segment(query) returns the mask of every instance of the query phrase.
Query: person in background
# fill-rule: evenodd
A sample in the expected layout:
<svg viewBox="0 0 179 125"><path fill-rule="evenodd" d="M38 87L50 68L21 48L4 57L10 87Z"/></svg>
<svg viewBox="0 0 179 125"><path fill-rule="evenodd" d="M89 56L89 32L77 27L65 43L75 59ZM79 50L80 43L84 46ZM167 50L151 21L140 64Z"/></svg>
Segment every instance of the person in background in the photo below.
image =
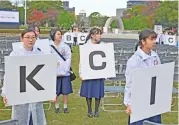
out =
<svg viewBox="0 0 179 125"><path fill-rule="evenodd" d="M33 29L37 36L37 40L40 39L40 27L37 25L32 25L28 27L32 29Z"/></svg>
<svg viewBox="0 0 179 125"><path fill-rule="evenodd" d="M70 76L71 58L71 52L70 48L62 39L62 33L61 29L57 28L58 29L52 29L50 33L50 36L52 40L51 42L51 46L54 46L51 49L51 53L54 54L56 54L58 63L57 66L57 77L56 90L56 94L55 109L55 113L60 113L60 111L59 100L58 100L60 95L63 95L64 109L64 113L69 113L68 108L68 95L71 93L73 93L71 80ZM54 50L56 49L61 55L61 56ZM64 57L66 61L63 60ZM63 58L61 57L62 55L63 57Z"/></svg>
<svg viewBox="0 0 179 125"><path fill-rule="evenodd" d="M74 34L74 41L73 45L76 46L78 42L77 39L78 41L78 36L79 30L77 25L75 23L72 27L72 31Z"/></svg>

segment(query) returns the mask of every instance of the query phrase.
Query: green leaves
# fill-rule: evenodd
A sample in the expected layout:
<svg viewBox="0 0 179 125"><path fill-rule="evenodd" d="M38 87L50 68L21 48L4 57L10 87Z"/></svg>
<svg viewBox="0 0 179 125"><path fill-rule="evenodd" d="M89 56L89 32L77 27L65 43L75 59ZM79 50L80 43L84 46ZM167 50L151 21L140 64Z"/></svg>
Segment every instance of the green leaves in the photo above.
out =
<svg viewBox="0 0 179 125"><path fill-rule="evenodd" d="M156 17L157 24L158 23L165 25L172 26L176 26L178 22L178 1L166 1L162 2L157 10Z"/></svg>
<svg viewBox="0 0 179 125"><path fill-rule="evenodd" d="M57 25L66 29L69 29L72 25L73 23L76 19L74 14L71 14L66 11L61 11L57 17Z"/></svg>

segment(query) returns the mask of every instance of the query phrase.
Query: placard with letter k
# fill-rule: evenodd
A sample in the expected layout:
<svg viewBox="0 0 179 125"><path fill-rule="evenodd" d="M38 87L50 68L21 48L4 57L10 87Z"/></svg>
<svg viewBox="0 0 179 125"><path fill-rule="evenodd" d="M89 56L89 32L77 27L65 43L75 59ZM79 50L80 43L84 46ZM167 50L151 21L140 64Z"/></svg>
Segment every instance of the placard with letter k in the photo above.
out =
<svg viewBox="0 0 179 125"><path fill-rule="evenodd" d="M56 73L57 63L56 56L52 54L47 54L43 55L23 56L9 56L5 57L5 80L4 82L5 90L8 102L8 106L15 105L30 103L36 102L40 102L45 101L54 100L56 96Z"/></svg>

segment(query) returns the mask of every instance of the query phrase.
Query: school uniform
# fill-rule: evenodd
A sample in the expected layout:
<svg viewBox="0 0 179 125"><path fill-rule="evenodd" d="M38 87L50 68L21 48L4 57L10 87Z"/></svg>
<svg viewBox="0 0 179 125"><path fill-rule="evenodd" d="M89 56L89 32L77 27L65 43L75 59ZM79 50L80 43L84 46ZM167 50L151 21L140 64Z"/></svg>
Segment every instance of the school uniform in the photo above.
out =
<svg viewBox="0 0 179 125"><path fill-rule="evenodd" d="M65 43L63 42L65 41L61 41L58 47L56 48L60 53L66 60L66 61L63 60L53 48L51 48L51 53L56 54L57 59L58 60L56 61L60 63L61 64L57 66L57 76L56 91L56 95L59 96L60 94L65 95L69 95L67 94L73 93L71 79L70 80L70 75L71 59L71 50L69 46ZM49 43L55 47L54 42Z"/></svg>
<svg viewBox="0 0 179 125"><path fill-rule="evenodd" d="M126 71L125 75L126 79L125 91L124 98L124 103L127 107L127 105L131 105L131 92L132 78L131 73L133 69L142 68L153 66L160 64L161 64L161 62L158 56L155 52L151 50L150 54L149 55L145 53L144 52L139 46L137 50L134 54L128 61L127 64ZM133 123L130 124L130 119L129 117L129 121L128 125L143 125L143 121L146 120L153 121L151 122L161 123L161 115L159 115L149 118L141 120L137 122Z"/></svg>
<svg viewBox="0 0 179 125"><path fill-rule="evenodd" d="M102 78L100 79L84 80L82 80L81 88L80 92L80 96L90 98L97 98L99 99L104 97L104 80L106 80ZM82 79L83 77L83 73L81 71L81 65L79 65L79 74ZM88 40L86 44L93 44L91 40Z"/></svg>
<svg viewBox="0 0 179 125"><path fill-rule="evenodd" d="M26 104L16 105L12 106L12 114L11 118L13 119L17 119L18 120L20 125L45 125L47 124L46 121L43 105L43 102L37 102L33 103L30 103ZM39 54L43 54L38 48L34 46L32 51L27 51L22 45L20 48L11 52L10 56L30 56ZM6 96L6 91L8 91L9 90L5 90L6 81L4 78L4 85L2 89L2 94L1 94L3 97Z"/></svg>
<svg viewBox="0 0 179 125"><path fill-rule="evenodd" d="M73 45L76 46L78 42L78 33L80 32L73 32L74 36L73 38L74 42Z"/></svg>

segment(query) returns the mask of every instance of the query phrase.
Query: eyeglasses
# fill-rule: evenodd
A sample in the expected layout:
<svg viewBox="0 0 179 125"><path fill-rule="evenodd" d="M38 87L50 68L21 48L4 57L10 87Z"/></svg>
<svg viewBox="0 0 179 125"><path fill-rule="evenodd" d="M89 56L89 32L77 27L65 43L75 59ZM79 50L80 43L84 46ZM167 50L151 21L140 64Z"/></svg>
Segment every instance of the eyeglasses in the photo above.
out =
<svg viewBox="0 0 179 125"><path fill-rule="evenodd" d="M32 39L30 40L35 40L37 38L35 37L22 37L27 39L29 40Z"/></svg>
<svg viewBox="0 0 179 125"><path fill-rule="evenodd" d="M39 30L35 30L35 32L41 32Z"/></svg>

